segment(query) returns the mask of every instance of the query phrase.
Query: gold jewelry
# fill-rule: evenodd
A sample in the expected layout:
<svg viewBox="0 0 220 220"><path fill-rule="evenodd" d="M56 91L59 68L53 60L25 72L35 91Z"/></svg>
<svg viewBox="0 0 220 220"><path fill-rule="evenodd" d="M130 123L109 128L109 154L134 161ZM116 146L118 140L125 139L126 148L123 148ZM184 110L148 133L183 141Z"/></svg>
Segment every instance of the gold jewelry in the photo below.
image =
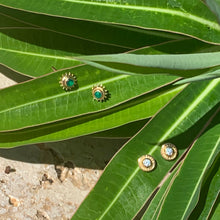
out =
<svg viewBox="0 0 220 220"><path fill-rule="evenodd" d="M63 74L60 81L59 80L60 85L64 90L68 91L72 90L76 87L77 81L76 77L73 73L72 75L70 72L68 73Z"/></svg>
<svg viewBox="0 0 220 220"><path fill-rule="evenodd" d="M93 86L92 89L92 93L94 100L101 101L102 101L106 100L108 95L108 91L106 90L104 86L100 85L96 85L98 86Z"/></svg>
<svg viewBox="0 0 220 220"><path fill-rule="evenodd" d="M164 159L169 160L173 160L177 157L178 153L178 151L175 145L171 143L166 143L162 145L161 150L161 154Z"/></svg>
<svg viewBox="0 0 220 220"><path fill-rule="evenodd" d="M144 171L149 172L155 169L156 165L156 161L155 160L152 156L148 155L145 155L141 156L138 160L138 164L141 170L142 169Z"/></svg>

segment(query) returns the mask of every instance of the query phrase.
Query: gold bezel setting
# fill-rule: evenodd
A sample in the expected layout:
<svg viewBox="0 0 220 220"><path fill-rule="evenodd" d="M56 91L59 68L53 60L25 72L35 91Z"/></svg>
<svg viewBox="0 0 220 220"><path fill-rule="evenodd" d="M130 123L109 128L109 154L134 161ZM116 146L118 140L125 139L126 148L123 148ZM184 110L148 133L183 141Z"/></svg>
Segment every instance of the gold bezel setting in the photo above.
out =
<svg viewBox="0 0 220 220"><path fill-rule="evenodd" d="M138 164L141 170L148 172L149 172L155 169L156 165L156 161L155 160L152 156L148 155L145 155L141 156L138 160Z"/></svg>
<svg viewBox="0 0 220 220"><path fill-rule="evenodd" d="M93 86L92 89L92 95L94 100L100 101L102 102L106 100L108 95L108 92L103 85L96 85L98 86Z"/></svg>
<svg viewBox="0 0 220 220"><path fill-rule="evenodd" d="M161 154L164 159L169 160L173 160L177 157L178 153L178 151L175 145L171 143L166 143L162 145L161 150Z"/></svg>
<svg viewBox="0 0 220 220"><path fill-rule="evenodd" d="M67 73L63 74L60 81L59 80L60 85L64 90L69 91L73 90L76 86L77 83L77 79L75 75L69 72L70 73Z"/></svg>

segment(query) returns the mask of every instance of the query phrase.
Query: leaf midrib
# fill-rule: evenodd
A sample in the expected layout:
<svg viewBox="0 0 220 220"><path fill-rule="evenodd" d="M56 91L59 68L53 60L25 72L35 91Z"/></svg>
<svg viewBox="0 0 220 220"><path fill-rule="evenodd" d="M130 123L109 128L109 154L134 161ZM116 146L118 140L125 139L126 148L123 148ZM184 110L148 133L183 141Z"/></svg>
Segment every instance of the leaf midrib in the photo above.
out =
<svg viewBox="0 0 220 220"><path fill-rule="evenodd" d="M174 126L178 126L181 122L181 119L185 118L192 110L193 109L191 106L193 103L193 107L194 107L204 100L200 98L202 97L205 98L209 93L220 81L220 79L218 80L214 80L209 83L205 89L201 92L199 96L197 96L195 100L192 103L186 110L187 114L186 115L185 110L183 113L168 130L160 139L158 142L152 149L148 154L151 155L155 152L161 142L164 141L175 128ZM135 176L140 170L138 166L137 166L135 170L132 173L121 189L110 204L99 218L99 220L103 219L103 218L106 214L111 208L117 200L124 190L129 184ZM136 136L135 134L134 138Z"/></svg>
<svg viewBox="0 0 220 220"><path fill-rule="evenodd" d="M24 55L32 56L36 56L46 58L54 59L65 60L69 60L77 62L80 62L74 59L74 58L66 56L60 56L48 55L42 54L31 52L27 52L23 51L15 50L4 48L0 48L0 50L8 52L16 53Z"/></svg>
<svg viewBox="0 0 220 220"><path fill-rule="evenodd" d="M73 93L74 93L85 90L90 89L91 89L91 87L95 84L89 84L89 85L81 87L76 90L72 92L64 92L56 95L50 96L46 98L43 98L39 100L37 100L20 105L18 105L14 107L0 111L0 114L13 110L17 109L34 104L50 100L56 98L64 96L68 96L72 94ZM105 84L107 83L114 82L114 81L129 77L128 75L121 75L116 77L115 77L105 80L101 81L101 83Z"/></svg>
<svg viewBox="0 0 220 220"><path fill-rule="evenodd" d="M186 12L184 10L184 12L172 9L157 8L153 7L143 6L125 5L115 4L109 4L98 2L93 2L74 0L62 0L65 2L72 2L77 4L94 5L106 7L129 9L133 9L137 10L144 11L156 12L164 14L174 15L185 18L186 19L192 20L196 22L200 23L203 25L207 25L218 31L220 31L220 25L217 24L219 23L213 22L211 21L197 16Z"/></svg>
<svg viewBox="0 0 220 220"><path fill-rule="evenodd" d="M212 160L214 153L215 155L216 148L217 150L219 143L220 145L220 137L219 137L216 142L216 145L214 146L208 159L204 166L206 169L203 169L199 178L196 185L195 186L190 198L188 201L188 203L183 214L182 219L185 219L186 216L187 218L186 214L193 199L195 194L196 194L197 191L199 186L200 185L205 172L206 172L208 165L209 165L211 160Z"/></svg>
<svg viewBox="0 0 220 220"><path fill-rule="evenodd" d="M48 31L54 33L59 34L63 36L73 37L74 38L84 40L89 42L96 43L102 45L106 45L118 47L122 48L131 49L135 49L133 48L117 44L110 43L97 41L98 40L93 40L88 38L82 37L76 35L63 32L55 30L45 27L33 24L34 23L24 21L14 17L7 15L3 13L0 13L0 15L4 16L23 24L34 26L33 28L34 30L34 27L38 30ZM0 28L0 29L4 29L5 28Z"/></svg>

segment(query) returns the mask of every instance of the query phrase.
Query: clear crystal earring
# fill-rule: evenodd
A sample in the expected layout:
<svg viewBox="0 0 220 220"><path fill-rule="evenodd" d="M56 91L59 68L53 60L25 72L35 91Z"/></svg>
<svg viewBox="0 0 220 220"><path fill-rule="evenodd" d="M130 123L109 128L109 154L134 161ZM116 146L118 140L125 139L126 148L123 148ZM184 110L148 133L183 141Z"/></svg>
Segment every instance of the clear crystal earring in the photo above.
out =
<svg viewBox="0 0 220 220"><path fill-rule="evenodd" d="M171 143L166 143L162 145L161 150L161 154L164 159L169 160L173 160L177 157L178 153L178 151L175 145Z"/></svg>
<svg viewBox="0 0 220 220"><path fill-rule="evenodd" d="M142 169L144 171L149 172L155 169L156 165L156 161L155 160L152 156L148 155L145 155L141 156L138 160L138 164L141 170Z"/></svg>

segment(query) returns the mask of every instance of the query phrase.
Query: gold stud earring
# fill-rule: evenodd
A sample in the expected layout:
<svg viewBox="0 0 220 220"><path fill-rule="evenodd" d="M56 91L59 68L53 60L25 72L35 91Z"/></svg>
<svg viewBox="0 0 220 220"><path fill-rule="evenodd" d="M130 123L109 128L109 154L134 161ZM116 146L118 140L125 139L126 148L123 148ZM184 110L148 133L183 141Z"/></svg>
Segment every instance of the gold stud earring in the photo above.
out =
<svg viewBox="0 0 220 220"><path fill-rule="evenodd" d="M178 151L175 145L171 143L166 143L162 145L161 150L161 154L164 159L169 160L173 160L177 157L178 153Z"/></svg>
<svg viewBox="0 0 220 220"><path fill-rule="evenodd" d="M155 160L152 156L148 155L145 155L141 156L138 160L138 164L141 170L142 169L144 171L149 172L155 169L156 165L156 161Z"/></svg>
<svg viewBox="0 0 220 220"><path fill-rule="evenodd" d="M105 87L101 85L96 85L98 86L93 86L92 88L92 92L93 98L94 100L101 101L101 102L107 99L108 93L108 92L105 88Z"/></svg>
<svg viewBox="0 0 220 220"><path fill-rule="evenodd" d="M63 74L60 81L59 80L60 85L64 90L68 91L72 90L76 87L77 81L76 77L73 73L72 75L70 72L68 73Z"/></svg>

